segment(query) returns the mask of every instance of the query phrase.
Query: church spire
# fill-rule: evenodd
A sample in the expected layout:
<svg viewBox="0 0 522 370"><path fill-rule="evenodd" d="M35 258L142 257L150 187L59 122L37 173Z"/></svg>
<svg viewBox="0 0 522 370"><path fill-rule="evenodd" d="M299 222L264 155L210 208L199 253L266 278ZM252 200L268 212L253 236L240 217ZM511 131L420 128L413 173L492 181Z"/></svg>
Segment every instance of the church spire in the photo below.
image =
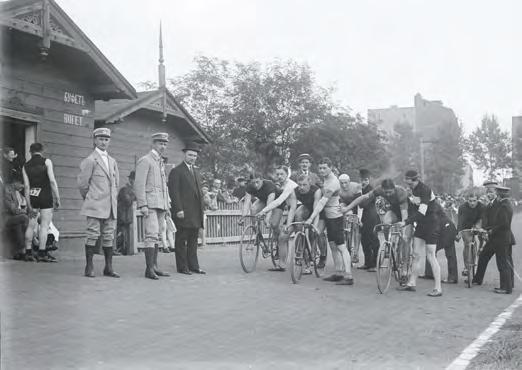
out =
<svg viewBox="0 0 522 370"><path fill-rule="evenodd" d="M159 90L162 91L162 122L165 123L167 119L166 105L167 101L167 92L166 85L165 70L163 52L162 26L161 20L160 22L159 43L159 57L158 76Z"/></svg>

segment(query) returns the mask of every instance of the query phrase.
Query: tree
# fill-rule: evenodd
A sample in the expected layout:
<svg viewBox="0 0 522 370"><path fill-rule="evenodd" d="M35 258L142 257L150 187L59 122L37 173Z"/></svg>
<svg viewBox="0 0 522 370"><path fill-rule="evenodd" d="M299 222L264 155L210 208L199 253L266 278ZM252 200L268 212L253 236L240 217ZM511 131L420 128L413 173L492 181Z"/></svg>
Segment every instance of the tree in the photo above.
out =
<svg viewBox="0 0 522 370"><path fill-rule="evenodd" d="M405 172L410 169L420 169L420 136L414 132L412 126L407 123L397 123L394 127L394 134L389 137L388 144L388 150L390 159L390 165L383 174L382 177L388 177L397 180L397 182L402 182Z"/></svg>
<svg viewBox="0 0 522 370"><path fill-rule="evenodd" d="M285 156L294 141L298 131L319 123L331 116L334 105L331 96L331 90L325 89L317 85L313 74L309 67L292 61L285 62L277 61L264 65L257 63L234 63L214 58L201 57L195 59L196 67L186 75L170 80L169 86L173 93L209 134L214 142L202 154L203 158L202 162L203 170L210 176L223 176L231 173L236 174L251 166L266 173L275 163L284 161Z"/></svg>
<svg viewBox="0 0 522 370"><path fill-rule="evenodd" d="M496 116L487 114L482 118L481 125L474 130L465 141L466 150L469 154L477 167L485 172L491 178L500 179L505 176L507 171L511 168L511 153L512 149L511 140L509 133L501 129Z"/></svg>

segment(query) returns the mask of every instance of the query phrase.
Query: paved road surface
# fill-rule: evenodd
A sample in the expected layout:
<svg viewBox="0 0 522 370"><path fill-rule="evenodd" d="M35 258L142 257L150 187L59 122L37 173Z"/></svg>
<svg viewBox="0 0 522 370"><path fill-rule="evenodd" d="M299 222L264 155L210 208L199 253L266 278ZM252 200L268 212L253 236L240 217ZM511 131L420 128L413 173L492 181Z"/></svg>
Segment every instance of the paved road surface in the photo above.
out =
<svg viewBox="0 0 522 370"><path fill-rule="evenodd" d="M392 289L385 295L377 294L374 274L357 270L353 287L336 286L306 275L298 286L292 284L288 273L267 272L269 260L260 261L257 272L248 275L241 272L236 247L215 247L200 251L201 264L209 273L205 276L174 274L157 282L142 278L144 266L143 256L115 257L115 265L122 279L99 278L89 279L82 277L84 261L69 259L57 264L35 264L12 261L0 262L0 293L2 348L1 369L287 369L443 369L506 307L520 294L520 281L513 295L495 295L490 290L499 283L494 259L490 263L485 285L467 290L462 282L455 286L444 286L443 298L430 298L425 295L432 289L432 282L420 280L416 293L399 292ZM522 217L517 216L513 224L518 240L522 241ZM173 254L161 255L163 265L173 271ZM515 264L521 272L522 254L519 247L514 249ZM97 256L97 275L101 273L103 258ZM459 257L463 246L458 245ZM442 251L439 258L445 262Z"/></svg>

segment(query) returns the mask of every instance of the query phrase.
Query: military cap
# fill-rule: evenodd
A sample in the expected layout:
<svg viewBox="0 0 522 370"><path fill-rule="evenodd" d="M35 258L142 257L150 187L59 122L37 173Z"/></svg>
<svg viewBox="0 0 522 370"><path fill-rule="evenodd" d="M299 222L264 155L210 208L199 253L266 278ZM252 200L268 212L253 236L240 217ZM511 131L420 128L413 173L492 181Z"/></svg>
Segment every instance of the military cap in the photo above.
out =
<svg viewBox="0 0 522 370"><path fill-rule="evenodd" d="M191 150L189 151L194 151L199 153L201 150L200 146L197 143L193 142L189 142L182 151L185 152Z"/></svg>
<svg viewBox="0 0 522 370"><path fill-rule="evenodd" d="M169 140L168 135L169 137L168 133L164 133L158 132L160 133L153 133L151 137L153 141L155 141L168 142Z"/></svg>
<svg viewBox="0 0 522 370"><path fill-rule="evenodd" d="M297 161L298 163L302 161L303 160L308 159L306 160L312 161L312 157L311 155L307 153L303 153L298 156Z"/></svg>
<svg viewBox="0 0 522 370"><path fill-rule="evenodd" d="M111 136L111 131L109 128L101 127L99 128L95 128L97 129L93 130L93 137L105 137L110 138Z"/></svg>

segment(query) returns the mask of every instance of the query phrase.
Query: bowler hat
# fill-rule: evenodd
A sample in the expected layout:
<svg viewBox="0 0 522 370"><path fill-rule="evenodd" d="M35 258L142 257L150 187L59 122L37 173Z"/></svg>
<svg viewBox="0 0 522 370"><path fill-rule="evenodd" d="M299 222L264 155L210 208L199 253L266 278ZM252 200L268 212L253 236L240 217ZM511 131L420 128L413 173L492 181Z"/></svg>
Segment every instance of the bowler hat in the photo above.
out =
<svg viewBox="0 0 522 370"><path fill-rule="evenodd" d="M190 151L200 152L201 150L200 145L194 142L189 142L189 144L188 142L183 150L183 152Z"/></svg>
<svg viewBox="0 0 522 370"><path fill-rule="evenodd" d="M498 182L494 180L486 180L483 184L484 187L494 187L498 186Z"/></svg>
<svg viewBox="0 0 522 370"><path fill-rule="evenodd" d="M93 137L103 137L110 138L111 136L111 131L109 128L101 127L99 128L95 128L97 129L93 130Z"/></svg>
<svg viewBox="0 0 522 370"><path fill-rule="evenodd" d="M359 173L361 179L370 178L371 174L371 172L369 170L365 169L361 169L360 168Z"/></svg>
<svg viewBox="0 0 522 370"><path fill-rule="evenodd" d="M415 179L414 180L418 178L418 172L415 170L408 170L405 175L405 178L411 179Z"/></svg>

